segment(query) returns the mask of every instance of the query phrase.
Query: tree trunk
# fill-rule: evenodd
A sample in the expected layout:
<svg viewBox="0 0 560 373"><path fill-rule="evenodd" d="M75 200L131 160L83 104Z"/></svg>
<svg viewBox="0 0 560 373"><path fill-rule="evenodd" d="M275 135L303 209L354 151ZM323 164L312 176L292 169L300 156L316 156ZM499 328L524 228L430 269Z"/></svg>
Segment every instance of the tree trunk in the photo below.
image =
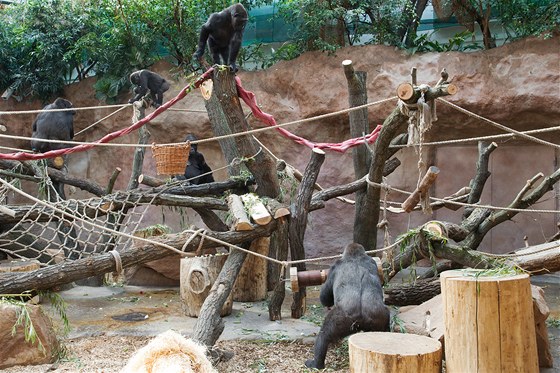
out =
<svg viewBox="0 0 560 373"><path fill-rule="evenodd" d="M325 153L318 148L314 148L311 154L311 159L306 168L303 179L299 187L296 203L292 207L291 217L289 227L289 237L291 257L292 260L301 260L305 259L304 237L307 226L308 214L310 210L310 204L315 184L322 164L325 158ZM293 300L291 308L293 318L299 318L305 314L305 300L306 294L305 287L298 292L293 292ZM299 271L306 271L305 263L300 263L295 265Z"/></svg>
<svg viewBox="0 0 560 373"><path fill-rule="evenodd" d="M247 167L254 176L256 181L257 186L256 193L260 196L264 196L275 198L280 194L280 190L275 161L263 150L258 147L251 136L235 136L235 142L239 151L239 156L249 158L253 157L255 158L245 163ZM213 76L214 88L213 92L218 99L223 111L225 119L230 130L234 134L238 134L248 130L248 126L243 113L237 93L235 79L235 74L228 69L216 69Z"/></svg>

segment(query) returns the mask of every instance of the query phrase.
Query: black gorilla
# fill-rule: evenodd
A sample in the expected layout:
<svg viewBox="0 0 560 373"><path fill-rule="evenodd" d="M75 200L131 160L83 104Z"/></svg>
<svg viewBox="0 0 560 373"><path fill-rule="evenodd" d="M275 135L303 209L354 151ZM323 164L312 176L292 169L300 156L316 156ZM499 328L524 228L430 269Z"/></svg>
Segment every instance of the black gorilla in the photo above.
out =
<svg viewBox="0 0 560 373"><path fill-rule="evenodd" d="M320 302L327 307L333 307L327 314L315 343L313 360L307 360L305 364L308 367L323 369L326 353L330 344L359 331L389 331L390 312L383 302L383 292L381 283L378 275L377 266L373 259L366 254L362 244L352 243L346 247L342 258L336 261L329 271L327 281L323 284L320 294Z"/></svg>
<svg viewBox="0 0 560 373"><path fill-rule="evenodd" d="M191 144L188 160L185 170L184 176L191 184L200 185L198 184L210 183L215 181L211 172L212 171L205 161L203 154L197 151L197 144ZM196 141L197 137L192 134L187 134L185 141ZM206 175L199 176L203 174Z"/></svg>
<svg viewBox="0 0 560 373"><path fill-rule="evenodd" d="M217 13L212 13L209 17L206 23L202 26L197 51L193 54L199 61L203 57L207 41L214 64L222 64L231 66L233 71L237 71L236 61L241 45L244 31L248 18L248 13L242 4L237 3Z"/></svg>
<svg viewBox="0 0 560 373"><path fill-rule="evenodd" d="M40 112L32 125L32 138L40 139L59 140L72 140L74 136L73 123L74 109L67 111L45 112ZM42 152L70 147L70 145L63 143L43 142L36 140L31 140L31 147L33 151ZM72 102L62 98L57 98L53 103L45 106L42 110L64 109L73 108Z"/></svg>
<svg viewBox="0 0 560 373"><path fill-rule="evenodd" d="M66 141L73 140L74 134L73 124L74 110L67 111L41 112L32 124L32 138L37 139L62 140ZM44 152L71 147L71 145L66 143L43 142L36 140L31 140L31 147L34 152ZM71 102L62 98L57 98L53 103L45 106L42 110L66 109L74 107ZM65 200L64 184L53 181L53 186L60 196Z"/></svg>
<svg viewBox="0 0 560 373"><path fill-rule="evenodd" d="M141 70L132 73L129 78L132 84L137 85L134 89L135 96L129 100L129 104L141 99L149 90L153 100L154 100L153 106L157 108L162 105L163 99L163 93L167 91L170 87L170 84L162 77L156 73L148 70Z"/></svg>

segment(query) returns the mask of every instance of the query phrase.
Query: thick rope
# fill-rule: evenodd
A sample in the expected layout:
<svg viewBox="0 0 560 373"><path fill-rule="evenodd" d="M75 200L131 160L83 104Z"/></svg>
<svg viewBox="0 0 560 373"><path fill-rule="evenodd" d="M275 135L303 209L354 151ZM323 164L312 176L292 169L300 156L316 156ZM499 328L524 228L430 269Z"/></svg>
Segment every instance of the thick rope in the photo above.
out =
<svg viewBox="0 0 560 373"><path fill-rule="evenodd" d="M481 116L461 107L441 98L437 98L447 105L457 110L470 116L486 122L492 125L505 131L535 142L545 145L560 149L560 145L549 142L529 135L523 132L515 130L491 120Z"/></svg>

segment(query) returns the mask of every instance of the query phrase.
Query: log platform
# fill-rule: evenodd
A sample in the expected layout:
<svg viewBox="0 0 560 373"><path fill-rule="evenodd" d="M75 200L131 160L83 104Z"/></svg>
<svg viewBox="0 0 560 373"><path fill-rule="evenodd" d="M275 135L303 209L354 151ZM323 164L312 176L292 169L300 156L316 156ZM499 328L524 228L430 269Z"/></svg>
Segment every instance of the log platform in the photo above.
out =
<svg viewBox="0 0 560 373"><path fill-rule="evenodd" d="M441 372L442 360L442 347L440 342L431 338L412 334L381 332L367 332L351 335L348 341L350 368L350 373L397 373L406 372L437 373Z"/></svg>
<svg viewBox="0 0 560 373"><path fill-rule="evenodd" d="M479 271L474 270L464 271L457 270L443 272L440 276L444 310L446 371L450 373L463 372L493 372L497 373L518 372L539 373L534 316L529 275L485 276Z"/></svg>

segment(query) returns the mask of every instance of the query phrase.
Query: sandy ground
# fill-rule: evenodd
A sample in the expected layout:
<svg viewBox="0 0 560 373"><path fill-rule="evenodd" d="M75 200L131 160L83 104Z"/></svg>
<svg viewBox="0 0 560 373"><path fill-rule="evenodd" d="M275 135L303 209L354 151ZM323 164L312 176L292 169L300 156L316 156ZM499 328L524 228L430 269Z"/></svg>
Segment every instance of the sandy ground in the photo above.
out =
<svg viewBox="0 0 560 373"><path fill-rule="evenodd" d="M46 372L101 372L108 373L119 372L126 364L130 356L149 341L151 337L115 336L107 336L103 336L80 338L66 341L67 357L55 364L9 368L3 371L17 373ZM311 357L311 345L299 342L255 341L232 340L218 342L217 347L223 349L234 352L234 356L229 361L218 363L215 367L220 372L236 373L259 372L312 372L303 365L304 360ZM328 367L325 372L349 372L346 345L343 344L329 353L327 357Z"/></svg>

